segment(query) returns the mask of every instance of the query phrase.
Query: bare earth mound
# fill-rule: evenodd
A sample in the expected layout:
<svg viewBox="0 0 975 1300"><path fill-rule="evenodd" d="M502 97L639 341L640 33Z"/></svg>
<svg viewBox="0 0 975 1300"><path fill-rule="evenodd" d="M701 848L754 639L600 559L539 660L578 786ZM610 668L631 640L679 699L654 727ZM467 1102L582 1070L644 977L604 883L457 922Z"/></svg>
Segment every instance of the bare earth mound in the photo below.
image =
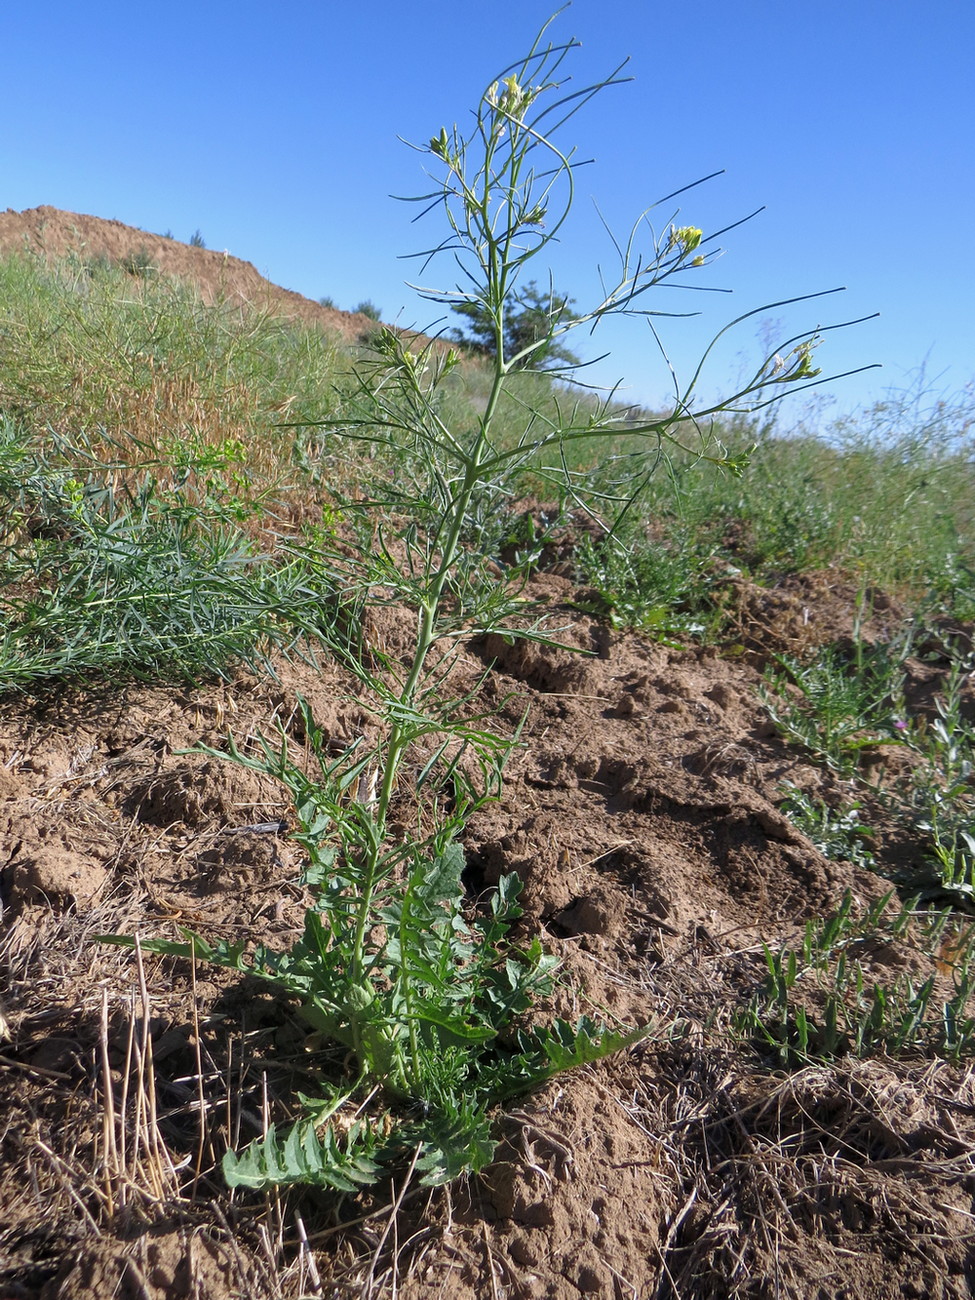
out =
<svg viewBox="0 0 975 1300"><path fill-rule="evenodd" d="M814 788L820 777L775 737L756 700L756 669L708 650L665 648L574 613L567 579L539 576L564 637L584 654L474 641L468 649L471 683L493 661L482 699L513 726L529 707L524 747L510 766L504 799L474 819L466 845L472 895L511 870L525 880L526 926L563 958L576 992L560 1010L654 1022L658 1032L632 1053L554 1082L501 1120L499 1156L483 1177L445 1191L408 1191L395 1216L388 1209L400 1186L353 1203L316 1196L229 1199L216 1166L227 1144L243 1145L314 1076L316 1046L282 1003L226 973L102 947L92 937L107 930L176 937L181 924L211 936L286 944L302 924L301 864L282 828L292 814L272 782L186 748L267 731L274 716L301 742L294 693L305 693L327 733L344 743L369 724L337 671L282 664L278 683L242 675L234 684L195 689L133 687L8 700L0 733L4 1004L7 1026L0 1062L4 1126L0 1156L0 1297L45 1300L379 1295L465 1297L841 1297L868 1300L970 1296L975 1089L968 1071L937 1062L845 1061L784 1074L728 1034L729 1012L762 978L762 947L796 935L807 917L829 914L849 889L861 908L884 892L878 877L822 857L776 809L783 779ZM832 625L854 611L822 590L824 619ZM876 955L886 967L912 959L907 948ZM318 1263L299 1245L298 1215ZM396 619L383 639L395 650Z"/></svg>

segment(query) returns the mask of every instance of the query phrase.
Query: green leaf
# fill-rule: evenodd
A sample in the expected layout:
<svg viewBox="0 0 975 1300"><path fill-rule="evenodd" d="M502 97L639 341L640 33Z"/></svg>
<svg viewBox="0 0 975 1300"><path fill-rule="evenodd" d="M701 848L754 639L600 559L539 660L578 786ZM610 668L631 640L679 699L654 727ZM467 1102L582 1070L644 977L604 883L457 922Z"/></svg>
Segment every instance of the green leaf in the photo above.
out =
<svg viewBox="0 0 975 1300"><path fill-rule="evenodd" d="M493 1082L493 1098L497 1101L516 1095L546 1081L557 1073L599 1060L645 1039L653 1031L650 1024L622 1033L603 1028L587 1017L582 1017L574 1024L558 1018L551 1026L519 1032L516 1037L517 1053L499 1060Z"/></svg>
<svg viewBox="0 0 975 1300"><path fill-rule="evenodd" d="M374 1159L377 1144L364 1123L354 1124L341 1143L330 1125L320 1130L313 1121L304 1121L293 1126L283 1141L273 1124L265 1136L252 1142L240 1156L228 1151L221 1164L229 1187L248 1187L256 1190L299 1184L318 1186L351 1193L375 1182L382 1172L382 1166Z"/></svg>
<svg viewBox="0 0 975 1300"><path fill-rule="evenodd" d="M415 1166L421 1174L421 1183L428 1186L442 1185L452 1181L463 1174L477 1173L493 1159L497 1144L491 1136L491 1122L481 1110L457 1117L453 1122L438 1118L416 1128L421 1139L422 1147Z"/></svg>

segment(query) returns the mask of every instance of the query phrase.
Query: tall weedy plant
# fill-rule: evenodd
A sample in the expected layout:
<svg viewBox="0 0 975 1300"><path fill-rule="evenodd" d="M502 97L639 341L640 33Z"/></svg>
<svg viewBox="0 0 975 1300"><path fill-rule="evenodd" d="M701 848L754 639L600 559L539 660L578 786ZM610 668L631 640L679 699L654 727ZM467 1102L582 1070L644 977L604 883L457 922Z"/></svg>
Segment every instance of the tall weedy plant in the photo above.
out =
<svg viewBox="0 0 975 1300"><path fill-rule="evenodd" d="M303 1100L307 1114L284 1135L272 1130L223 1165L229 1182L254 1186L307 1181L350 1191L399 1160L433 1184L481 1167L492 1156L491 1109L561 1070L598 1058L640 1038L646 1031L612 1032L587 1020L527 1028L521 1018L539 994L553 989L553 963L535 939L522 948L509 941L522 883L510 875L479 908L465 900L460 835L471 812L497 792L511 743L474 714L474 691L456 688L458 648L473 634L493 631L545 641L544 624L525 625L526 603L516 585L500 581L477 546L479 522L507 505L528 469L603 519L609 537L648 481L664 445L688 433L697 440L696 453L737 474L744 464L708 438L708 420L721 409L753 409L818 374L811 362L815 333L789 341L722 405L692 410L700 369L662 417L638 420L609 399L559 397L542 407L525 398L524 372L540 368L561 336L616 312L654 318L641 304L655 286L708 264L710 242L697 227L668 225L640 247L638 226L622 251L619 281L594 308L566 319L564 300L552 294L548 331L513 354L507 351L506 314L517 308L519 276L561 231L573 204L573 155L555 142L569 120L592 96L621 80L619 72L582 90L567 90L558 77L576 42L545 44L544 28L528 54L491 83L478 104L470 134L444 128L423 148L437 183L420 201L445 219L447 234L423 258L450 257L461 274L456 288L420 291L436 303L471 304L492 324L495 343L484 410L474 427L456 428L445 415L447 382L461 358L448 346L382 329L336 434L373 443L375 480L350 508L353 534L302 553L342 593L325 636L336 656L354 673L380 722L377 735L334 757L308 708L303 709L303 740L314 770L293 756L285 732L245 753L230 742L231 759L279 778L293 797L314 897L301 940L287 953L208 942L188 933L184 943L145 942L154 951L193 955L258 974L295 995L312 1026L343 1048L344 1075ZM415 613L415 632L405 659L383 655L361 632L369 608L402 605ZM605 461L599 494L569 465L575 443ZM405 833L397 801L407 777L417 825ZM521 433L503 437L500 411L520 401Z"/></svg>

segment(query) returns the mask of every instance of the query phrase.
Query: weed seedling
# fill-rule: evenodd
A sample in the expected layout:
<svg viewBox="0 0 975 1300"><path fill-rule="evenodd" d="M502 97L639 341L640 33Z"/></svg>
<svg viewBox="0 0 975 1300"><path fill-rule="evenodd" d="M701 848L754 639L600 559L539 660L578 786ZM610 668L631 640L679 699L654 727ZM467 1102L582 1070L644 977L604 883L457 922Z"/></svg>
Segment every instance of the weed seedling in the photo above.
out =
<svg viewBox="0 0 975 1300"><path fill-rule="evenodd" d="M812 799L799 789L789 786L780 808L826 858L848 862L866 869L872 869L875 863L875 856L868 846L872 839L873 831L860 822L861 804L854 803L837 810L824 803Z"/></svg>
<svg viewBox="0 0 975 1300"><path fill-rule="evenodd" d="M761 697L774 723L784 736L803 746L842 775L853 774L860 751L881 743L899 743L901 738L895 724L895 713L902 694L904 660L908 652L908 643L867 645L856 635L852 654L844 647L826 647L804 662L786 655L775 656L779 668L767 670Z"/></svg>
<svg viewBox="0 0 975 1300"><path fill-rule="evenodd" d="M916 913L910 908L892 909L893 890L857 919L853 915L849 891L836 914L822 922L808 921L800 948L764 949L766 973L761 990L733 1017L734 1032L765 1050L772 1050L784 1067L802 1066L847 1055L866 1057L880 1053L898 1057L941 1057L953 1061L975 1055L975 1016L970 1015L970 1000L975 988L975 973L972 969L972 929L942 949L951 955L952 996L938 1000L935 973L920 981L905 974L886 984L869 978L860 956L869 945L919 933L925 950L932 954L949 921L947 911L938 917Z"/></svg>

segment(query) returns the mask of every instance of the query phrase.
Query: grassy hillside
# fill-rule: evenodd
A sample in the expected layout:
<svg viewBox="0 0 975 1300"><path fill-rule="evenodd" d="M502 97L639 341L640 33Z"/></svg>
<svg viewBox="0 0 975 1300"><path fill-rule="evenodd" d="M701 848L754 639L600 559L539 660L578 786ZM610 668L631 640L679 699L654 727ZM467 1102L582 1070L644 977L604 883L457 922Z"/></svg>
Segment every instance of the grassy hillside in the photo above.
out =
<svg viewBox="0 0 975 1300"><path fill-rule="evenodd" d="M321 531L340 527L346 503L384 475L401 490L390 496L390 512L410 508L411 470L407 453L368 441L370 345L230 301L206 305L186 281L128 272L121 265L83 265L19 256L0 262L3 349L0 355L0 462L6 517L4 558L10 608L0 681L27 683L32 675L108 666L177 671L221 670L235 655L252 655L262 639L295 636L315 620L306 606L323 596L312 574L278 546L282 534L312 542ZM578 482L575 500L526 469L522 492L545 506L533 516L518 499L496 500L481 518L471 518L468 543L500 563L528 566L587 509L595 520L566 561L602 611L621 626L682 627L719 641L724 635L729 573L772 584L786 575L829 570L867 590L876 587L914 607L971 617L975 599L970 407L935 404L926 409L906 400L885 404L816 436L746 419L709 429L709 436L737 450L756 442L748 472L738 479L691 454L666 447L640 502L625 522L626 554L605 547L599 537L600 498L630 446L573 444L567 451ZM501 440L514 445L526 410L592 409L595 401L539 374L516 377L501 408ZM490 376L473 356L453 372L437 397L445 425L473 428L487 399ZM235 598L212 626L200 611L225 601L229 582ZM166 594L135 600L150 571ZM204 651L199 617L214 640ZM233 621L234 635L218 630L224 617ZM182 644L200 651L184 660ZM310 583L307 602L295 594Z"/></svg>

